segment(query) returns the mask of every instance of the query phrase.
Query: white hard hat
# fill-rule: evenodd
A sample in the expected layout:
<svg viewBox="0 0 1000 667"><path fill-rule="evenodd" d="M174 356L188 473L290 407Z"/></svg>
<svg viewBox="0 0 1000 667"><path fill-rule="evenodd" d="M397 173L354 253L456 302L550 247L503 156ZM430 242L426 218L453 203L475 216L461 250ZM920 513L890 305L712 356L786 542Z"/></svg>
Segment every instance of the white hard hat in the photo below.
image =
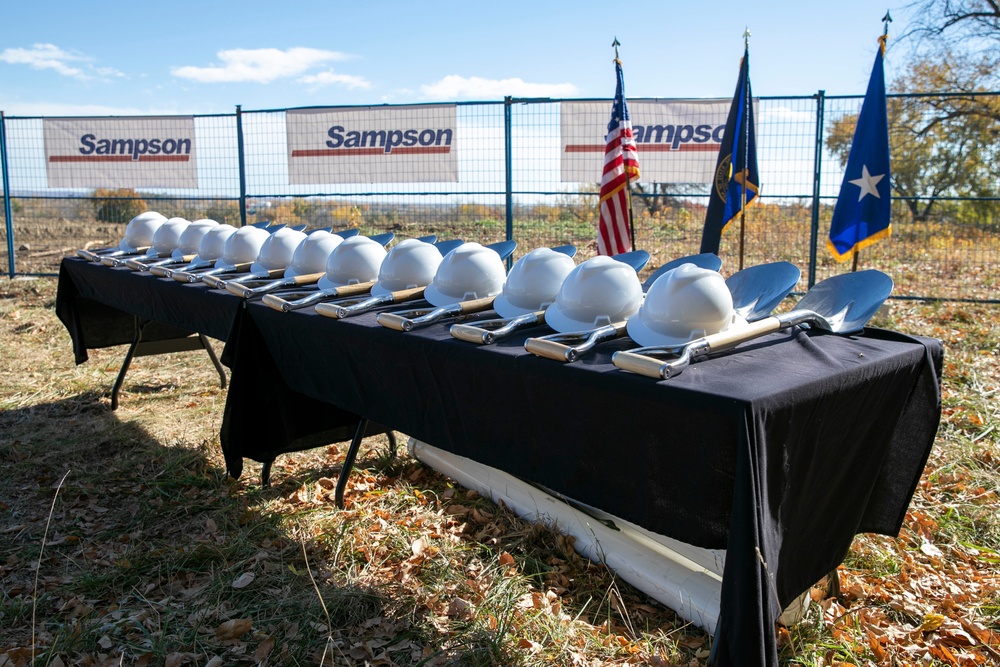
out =
<svg viewBox="0 0 1000 667"><path fill-rule="evenodd" d="M732 296L722 276L716 271L700 268L693 264L685 263L665 273L655 280L648 290L645 300L638 313L627 322L627 334L642 346L665 345L680 345L696 338L721 332L733 326L746 323L734 312Z"/></svg>
<svg viewBox="0 0 1000 667"><path fill-rule="evenodd" d="M626 264L606 256L597 256L586 261L574 268L563 282L554 302L546 311L545 320L548 325L559 333L585 331L629 319L641 306L643 295L640 281L634 269Z"/></svg>
<svg viewBox="0 0 1000 667"><path fill-rule="evenodd" d="M288 227L284 227L269 235L260 249L258 255L250 269L253 274L267 275L270 270L285 269L290 263L296 248L308 237L304 232Z"/></svg>
<svg viewBox="0 0 1000 667"><path fill-rule="evenodd" d="M250 226L245 226L238 229L226 240L221 257L216 261L215 268L232 269L236 265L254 261L264 243L271 235L265 230Z"/></svg>
<svg viewBox="0 0 1000 667"><path fill-rule="evenodd" d="M190 223L182 232L180 236L176 247L172 253L172 257L181 257L198 253L201 241L210 229L219 226L216 221L208 219L200 219Z"/></svg>
<svg viewBox="0 0 1000 667"><path fill-rule="evenodd" d="M127 225L124 237L120 244L120 248L128 252L136 252L137 248L151 246L154 233L162 223L166 221L166 217L157 212L148 211L135 216Z"/></svg>
<svg viewBox="0 0 1000 667"><path fill-rule="evenodd" d="M147 252L147 256L155 256L165 253L172 253L178 246L181 235L188 227L191 223L186 219L178 217L172 217L161 223L154 233L152 240L152 245Z"/></svg>
<svg viewBox="0 0 1000 667"><path fill-rule="evenodd" d="M379 296L405 289L426 286L432 281L442 262L442 256L437 247L432 244L416 239L405 239L392 248L380 267L377 284L372 288L372 295Z"/></svg>
<svg viewBox="0 0 1000 667"><path fill-rule="evenodd" d="M567 255L548 248L537 248L526 254L513 265L504 284L501 294L496 297L493 305L494 309L501 317L510 318L542 309L553 302L564 280L575 267L574 261Z"/></svg>
<svg viewBox="0 0 1000 667"><path fill-rule="evenodd" d="M210 261L214 262L222 256L225 244L229 237L233 235L237 230L234 226L227 224L220 224L209 229L198 245L198 254L195 261Z"/></svg>
<svg viewBox="0 0 1000 667"><path fill-rule="evenodd" d="M290 263L284 274L284 278L293 278L299 276L324 272L327 260L332 252L344 241L342 237L322 229L311 233L298 246L294 252Z"/></svg>
<svg viewBox="0 0 1000 667"><path fill-rule="evenodd" d="M354 236L345 240L337 246L329 256L326 263L326 275L318 281L318 288L328 289L352 284L374 282L378 277L380 267L388 254L382 244L365 236Z"/></svg>
<svg viewBox="0 0 1000 667"><path fill-rule="evenodd" d="M435 306L441 307L464 301L494 296L500 293L506 278L505 266L498 253L475 242L468 242L449 252L442 260L433 279L424 291L424 298Z"/></svg>

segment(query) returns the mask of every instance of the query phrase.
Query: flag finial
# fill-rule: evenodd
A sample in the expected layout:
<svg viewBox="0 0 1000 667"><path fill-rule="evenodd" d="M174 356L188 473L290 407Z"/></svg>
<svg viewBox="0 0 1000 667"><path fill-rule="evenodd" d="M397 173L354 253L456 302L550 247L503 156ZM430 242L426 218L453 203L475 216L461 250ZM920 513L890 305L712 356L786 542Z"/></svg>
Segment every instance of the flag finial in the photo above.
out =
<svg viewBox="0 0 1000 667"><path fill-rule="evenodd" d="M884 30L883 35L887 35L889 23L891 23L893 20L888 9L886 13L882 20L884 24Z"/></svg>
<svg viewBox="0 0 1000 667"><path fill-rule="evenodd" d="M612 46L615 50L615 61L619 61L619 53L618 48L620 45L620 43L615 36Z"/></svg>
<svg viewBox="0 0 1000 667"><path fill-rule="evenodd" d="M745 30L743 34L744 39L745 43L745 48L748 48L749 39L751 35L751 32L750 32L748 27L745 27Z"/></svg>

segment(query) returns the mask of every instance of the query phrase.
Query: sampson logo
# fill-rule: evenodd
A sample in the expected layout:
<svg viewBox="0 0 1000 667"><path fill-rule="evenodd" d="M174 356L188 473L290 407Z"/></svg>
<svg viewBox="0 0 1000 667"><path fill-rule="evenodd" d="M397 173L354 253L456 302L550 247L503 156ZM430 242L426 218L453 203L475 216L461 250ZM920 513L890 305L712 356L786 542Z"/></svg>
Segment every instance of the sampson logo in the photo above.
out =
<svg viewBox="0 0 1000 667"><path fill-rule="evenodd" d="M643 152L688 151L717 151L724 135L725 125L712 126L707 124L697 126L689 125L636 125L631 128L638 148ZM566 153L581 152L605 152L605 145L571 144L565 148Z"/></svg>
<svg viewBox="0 0 1000 667"><path fill-rule="evenodd" d="M329 139L325 141L326 149L298 149L292 151L292 157L310 157L336 155L415 154L449 153L453 137L453 129L407 129L348 131L344 126L336 125L329 128L327 135Z"/></svg>
<svg viewBox="0 0 1000 667"><path fill-rule="evenodd" d="M93 134L86 134L79 138L82 147L78 149L79 155L62 155L50 156L49 162L121 161L189 161L192 148L192 139L158 139L99 139Z"/></svg>

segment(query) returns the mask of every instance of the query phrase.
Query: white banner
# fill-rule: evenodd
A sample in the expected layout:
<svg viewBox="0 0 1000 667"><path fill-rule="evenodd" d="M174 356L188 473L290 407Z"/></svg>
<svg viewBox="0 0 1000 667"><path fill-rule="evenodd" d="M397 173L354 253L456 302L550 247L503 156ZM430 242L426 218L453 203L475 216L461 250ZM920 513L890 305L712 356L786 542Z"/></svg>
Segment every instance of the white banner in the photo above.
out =
<svg viewBox="0 0 1000 667"><path fill-rule="evenodd" d="M458 168L455 150L456 126L456 105L421 105L398 107L356 107L292 110L286 112L289 184L420 182L458 182Z"/></svg>
<svg viewBox="0 0 1000 667"><path fill-rule="evenodd" d="M724 133L731 100L636 100L628 100L628 109L637 146L642 183L711 183L719 148ZM608 102L562 102L561 107L561 182L600 182L603 167L606 135L612 104Z"/></svg>
<svg viewBox="0 0 1000 667"><path fill-rule="evenodd" d="M93 118L59 118L43 120L44 145L48 183L49 188L177 188L194 189L198 187L196 162L194 117L190 116L167 117Z"/></svg>

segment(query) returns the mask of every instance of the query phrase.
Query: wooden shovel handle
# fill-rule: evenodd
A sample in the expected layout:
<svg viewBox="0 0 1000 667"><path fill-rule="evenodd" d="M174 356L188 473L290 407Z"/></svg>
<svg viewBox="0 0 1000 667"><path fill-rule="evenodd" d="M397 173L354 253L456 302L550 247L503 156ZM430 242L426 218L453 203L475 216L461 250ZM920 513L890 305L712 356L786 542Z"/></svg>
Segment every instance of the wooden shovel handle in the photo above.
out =
<svg viewBox="0 0 1000 667"><path fill-rule="evenodd" d="M405 323L409 321L409 318L403 317L395 313L379 313L376 319L381 326L398 331L405 331Z"/></svg>
<svg viewBox="0 0 1000 667"><path fill-rule="evenodd" d="M265 294L262 299L262 303L276 310L284 312L283 304L288 302L287 301L275 295Z"/></svg>
<svg viewBox="0 0 1000 667"><path fill-rule="evenodd" d="M344 297L355 296L368 293L376 283L373 281L366 282L347 285L336 288L336 297Z"/></svg>
<svg viewBox="0 0 1000 667"><path fill-rule="evenodd" d="M453 337L464 341L482 345L484 341L483 337L486 330L477 326L464 324L454 324L449 328L450 333Z"/></svg>
<svg viewBox="0 0 1000 667"><path fill-rule="evenodd" d="M778 331L781 327L781 321L776 317L770 317L742 326L734 327L726 331L705 337L703 342L707 347L708 352L715 352L731 348L741 343Z"/></svg>
<svg viewBox="0 0 1000 667"><path fill-rule="evenodd" d="M525 341L525 349L534 355L562 362L568 362L567 351L571 348L564 344L541 338L530 338Z"/></svg>
<svg viewBox="0 0 1000 667"><path fill-rule="evenodd" d="M325 272L320 273L315 273L296 276L292 279L296 286L311 284L318 282L320 278L325 277Z"/></svg>
<svg viewBox="0 0 1000 667"><path fill-rule="evenodd" d="M492 305L495 299L495 296L491 296L478 299L462 302L459 304L460 308L460 314L464 315L478 312L489 309Z"/></svg>
<svg viewBox="0 0 1000 667"><path fill-rule="evenodd" d="M662 360L632 352L620 351L614 354L613 361L614 365L618 368L651 378L658 379L663 379L663 367L667 364Z"/></svg>
<svg viewBox="0 0 1000 667"><path fill-rule="evenodd" d="M236 283L226 283L225 288L227 291L241 298L246 298L252 290L252 288Z"/></svg>
<svg viewBox="0 0 1000 667"><path fill-rule="evenodd" d="M422 286L398 291L391 293L392 301L394 303L398 303L418 299L422 297L424 293L425 287Z"/></svg>

